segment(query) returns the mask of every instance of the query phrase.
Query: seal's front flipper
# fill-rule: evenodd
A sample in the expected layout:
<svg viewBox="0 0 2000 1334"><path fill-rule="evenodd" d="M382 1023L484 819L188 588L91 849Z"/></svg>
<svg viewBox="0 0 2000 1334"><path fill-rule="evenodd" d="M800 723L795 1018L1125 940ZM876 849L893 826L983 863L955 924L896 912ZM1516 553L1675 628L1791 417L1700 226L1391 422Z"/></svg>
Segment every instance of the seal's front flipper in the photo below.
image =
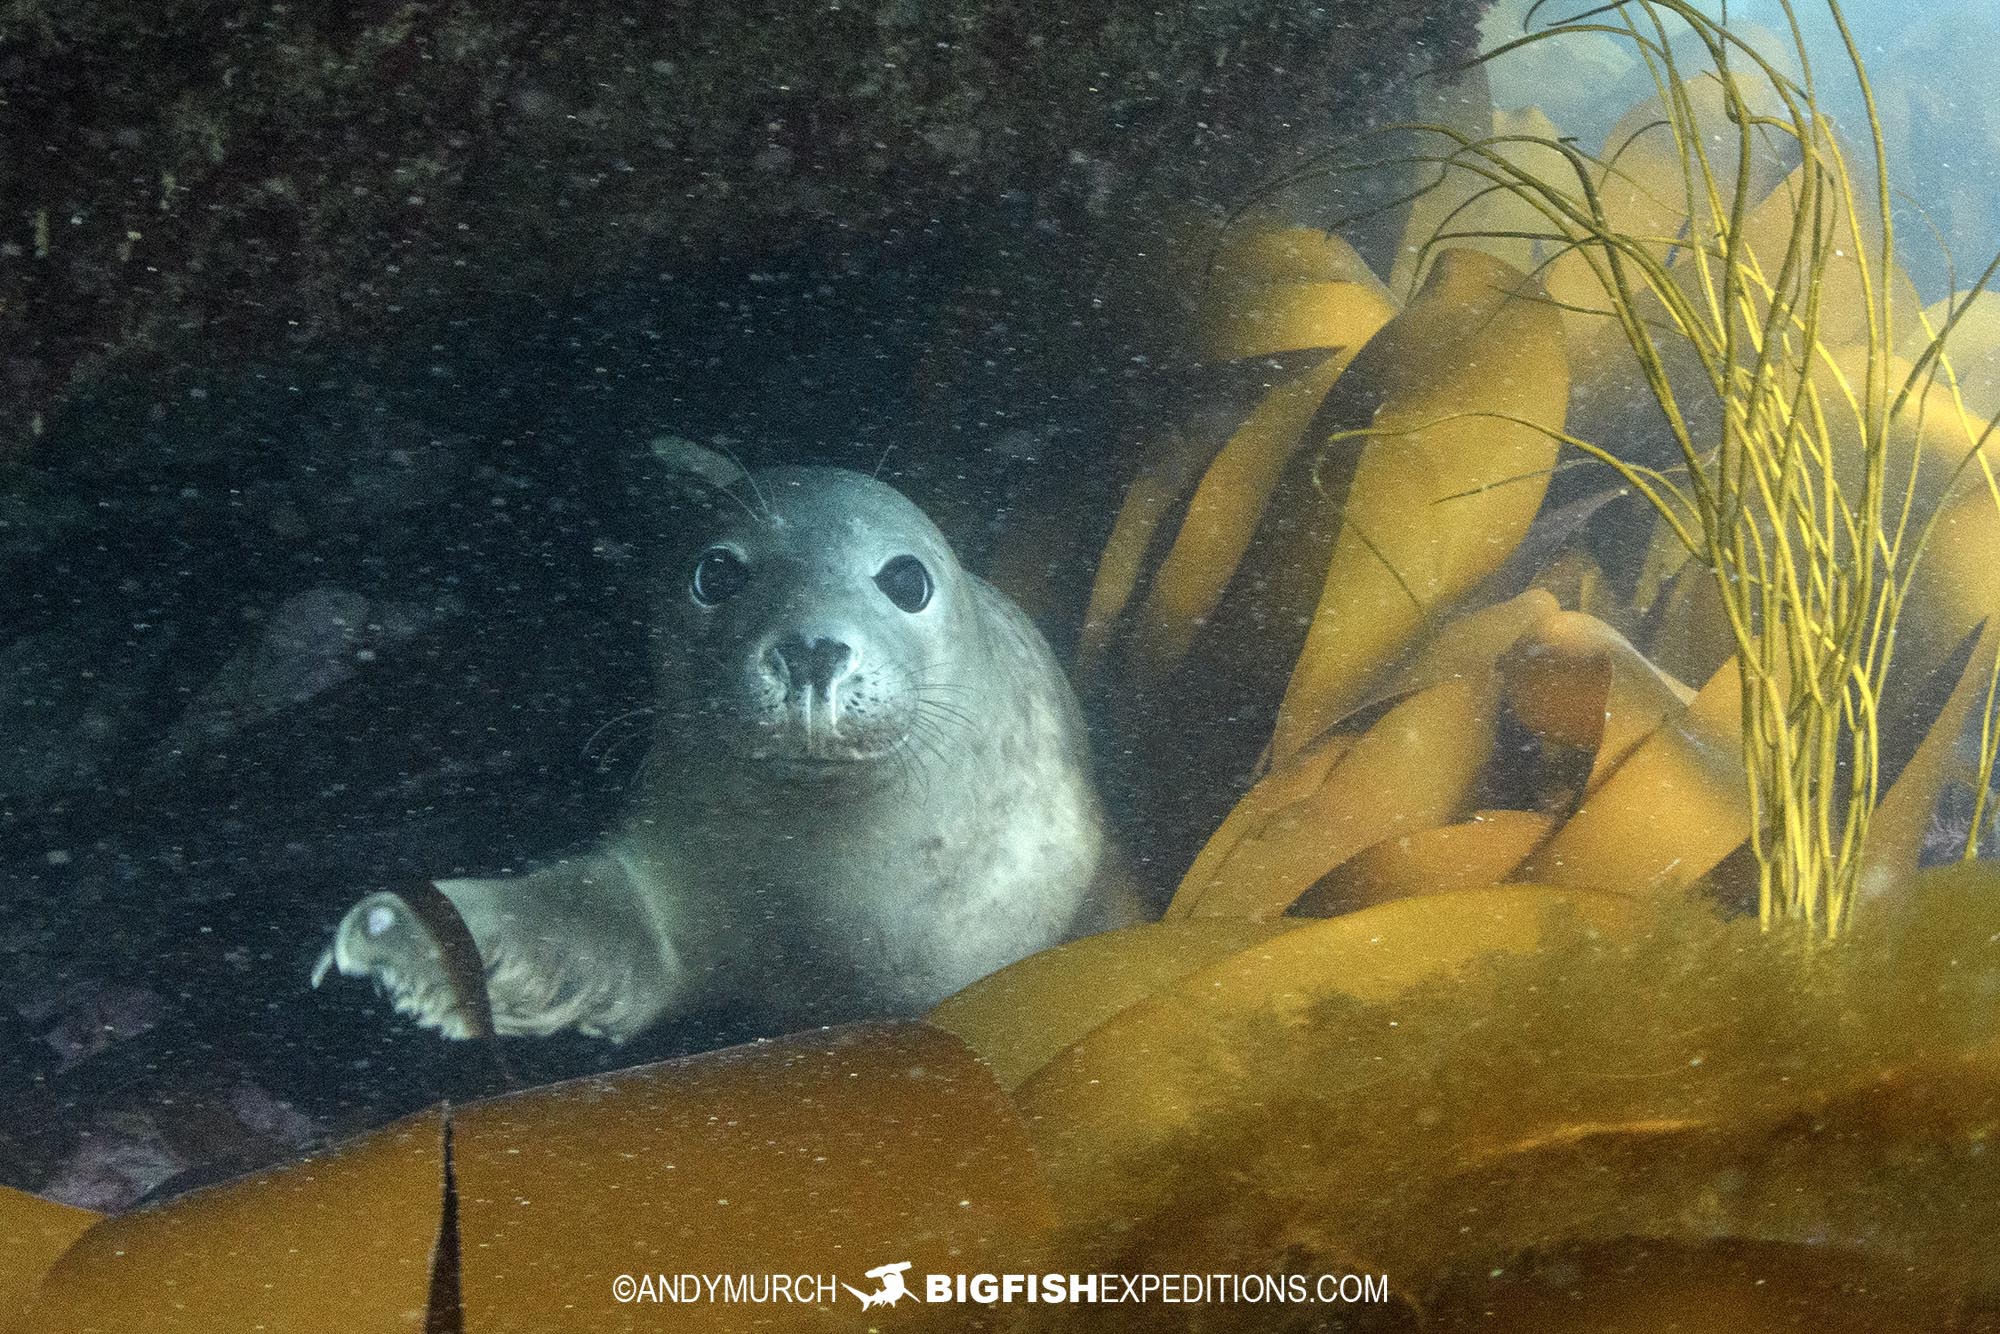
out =
<svg viewBox="0 0 2000 1334"><path fill-rule="evenodd" d="M475 956L470 962L461 957L465 946L430 921L403 895L380 891L361 900L346 915L313 969L312 983L317 988L330 972L371 979L399 1012L447 1037L460 1039L489 1036L494 1031L483 988L483 963Z"/></svg>
<svg viewBox="0 0 2000 1334"><path fill-rule="evenodd" d="M502 1035L543 1036L567 1029L621 1041L649 1026L668 1008L679 992L681 968L658 929L640 905L627 870L613 857L601 855L563 862L517 879L440 881L436 885L462 920L476 946L493 1030ZM315 971L315 984L330 971L372 979L401 1012L449 1037L479 1036L481 1015L468 986L455 980L451 944L396 894L370 894L347 913Z"/></svg>

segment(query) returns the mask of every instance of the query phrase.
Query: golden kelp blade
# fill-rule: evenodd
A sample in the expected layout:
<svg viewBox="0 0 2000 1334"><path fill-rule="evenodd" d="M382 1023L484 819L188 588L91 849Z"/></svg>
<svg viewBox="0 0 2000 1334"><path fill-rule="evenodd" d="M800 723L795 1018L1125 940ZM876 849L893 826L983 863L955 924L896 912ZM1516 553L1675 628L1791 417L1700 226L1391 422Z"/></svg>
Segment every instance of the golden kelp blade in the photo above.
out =
<svg viewBox="0 0 2000 1334"><path fill-rule="evenodd" d="M1137 1212L1168 1184L1156 1154L1192 1123L1202 1103L1235 1088L1255 1097L1257 1071L1231 1068L1204 1038L1248 1022L1287 1032L1317 1003L1334 996L1381 1002L1495 951L1526 952L1538 949L1551 922L1570 912L1593 929L1616 932L1629 920L1629 904L1622 898L1525 886L1505 886L1406 899L1285 932L1182 979L1176 986L1128 1008L1053 1059L1016 1091L1016 1100L1035 1137L1066 1217L1120 1218Z"/></svg>
<svg viewBox="0 0 2000 1334"><path fill-rule="evenodd" d="M49 1272L20 1334L82 1334L86 1331L209 1334L222 1330L256 1330L276 1334L319 1334L327 1330L424 1330L444 1192L444 1115L434 1108L317 1157L102 1222L83 1236Z"/></svg>
<svg viewBox="0 0 2000 1334"><path fill-rule="evenodd" d="M1097 568L1080 635L1078 651L1079 673L1087 675L1100 664L1137 583L1156 532L1169 513L1193 487L1212 456L1210 445L1195 435L1175 433L1153 453L1129 488Z"/></svg>
<svg viewBox="0 0 2000 1334"><path fill-rule="evenodd" d="M1260 839L1266 826L1290 809L1310 799L1322 787L1328 775L1357 740L1356 734L1331 734L1317 742L1289 768L1267 774L1239 799L1197 856L1176 890L1175 903L1194 886L1211 884L1219 872L1245 842ZM1170 921L1178 914L1171 903L1166 915Z"/></svg>
<svg viewBox="0 0 2000 1334"><path fill-rule="evenodd" d="M1206 919L1166 923L1148 923L1088 937L1033 955L975 983L938 1005L927 1021L957 1035L991 1066L1003 1088L1014 1089L1060 1051L1115 1015L1196 970L1301 924L1291 921L1257 923Z"/></svg>
<svg viewBox="0 0 2000 1334"><path fill-rule="evenodd" d="M1522 878L1557 885L1637 892L1681 890L1709 871L1750 835L1748 801L1741 746L1741 677L1734 658L1723 665L1682 712L1662 722L1609 771L1593 776L1593 787L1581 806L1519 873Z"/></svg>
<svg viewBox="0 0 2000 1334"><path fill-rule="evenodd" d="M1898 412L1886 424L1884 471L1900 503L1902 490L1913 486L1915 511L1920 517L1934 510L1949 493L1982 475L1979 459L1989 467L2000 464L2000 437L1986 435L1987 421L1971 414L1955 402L1942 366L1934 362L1912 387ZM1834 451L1838 478L1844 489L1858 490L1861 483L1864 443L1854 409L1847 403L1842 384L1858 396L1868 374L1869 354L1866 346L1841 345L1824 348L1812 366L1813 381L1828 409L1828 446ZM1897 394L1912 375L1914 363L1902 356L1884 355L1879 362L1891 395Z"/></svg>
<svg viewBox="0 0 2000 1334"><path fill-rule="evenodd" d="M1907 686L1938 668L1978 623L2000 614L2000 562L1991 558L2000 542L2000 434L1989 431L1989 423L1962 411L1941 374L1927 385L1920 384L1889 422L1883 467L1893 503L1886 526L1893 527L1906 490L1911 498L1911 517L1903 540L1906 550L1925 544L1908 573L1909 588L1898 615L1893 670L1884 687L1883 716L1899 715ZM1859 387L1866 372L1867 350L1860 347L1831 348L1814 368L1814 378L1827 402L1828 446L1836 456L1840 486L1853 493L1860 491L1864 441L1852 410L1837 395L1838 380ZM1910 376L1913 363L1893 356L1884 365L1892 392Z"/></svg>
<svg viewBox="0 0 2000 1334"><path fill-rule="evenodd" d="M1464 167L1425 166L1439 182L1413 201L1389 282L1393 292L1406 294L1416 290L1442 248L1461 247L1482 251L1525 273L1535 268L1538 247L1534 238L1550 232L1550 223L1516 193L1495 187L1486 177ZM1538 107L1514 111L1494 111L1488 124L1480 126L1475 138L1491 136L1490 149L1520 169L1554 179L1575 175L1567 159L1551 146L1562 133ZM1484 162L1447 141L1426 135L1424 149L1441 157L1458 153L1468 161ZM1506 142L1517 137L1530 142Z"/></svg>
<svg viewBox="0 0 2000 1334"><path fill-rule="evenodd" d="M1453 680L1481 676L1495 668L1499 659L1528 632L1563 609L1556 596L1545 588L1532 585L1504 601L1484 605L1468 600L1470 608L1435 624L1387 666L1376 687L1355 702L1349 713L1330 720L1329 727L1336 730L1353 715L1370 712L1426 689ZM1307 742L1307 750L1316 755L1320 752L1325 735Z"/></svg>
<svg viewBox="0 0 2000 1334"><path fill-rule="evenodd" d="M1876 1268L1902 1273L1915 1290L1929 1290L1933 1315L1946 1314L1994 1277L1994 1266L1968 1226L1928 1195L1942 1184L1976 1174L1998 1081L1991 1061L1890 1063L1874 1069L1857 1064L1845 1089L1788 1091L1776 1079L1767 1097L1744 1096L1737 1107L1711 1097L1708 1117L1645 1116L1642 1097L1607 1095L1605 1102L1640 1104L1638 1116L1550 1126L1546 1133L1475 1161L1467 1169L1442 1171L1426 1193L1425 1212L1449 1217L1456 1208L1506 1217L1527 1182L1536 1198L1569 1201L1584 1235L1641 1235L1695 1246L1715 1237L1758 1237L1811 1252L1823 1250L1830 1234L1869 1248ZM1605 1317L1645 1310L1663 1312L1667 1291L1643 1284L1639 1291L1594 1291L1586 1282L1573 1295ZM1690 1041L1691 1062L1671 1077L1698 1084L1702 1065L1741 1057ZM1833 1274L1823 1272L1794 1290L1833 1298L1840 1288ZM1617 1070L1641 1091L1658 1070ZM1698 1101L1671 1095L1658 1100L1664 1107ZM1957 1327L1948 1322L1921 1328L1991 1328L1990 1323Z"/></svg>
<svg viewBox="0 0 2000 1334"><path fill-rule="evenodd" d="M1446 135L1412 131L1411 156L1445 156L1456 147L1455 135L1475 142L1490 134L1495 116L1487 66L1476 64L1450 71L1439 71L1414 82L1412 124L1441 127ZM1425 215L1437 216L1426 202L1432 194L1457 191L1459 185L1437 165L1427 162L1400 162L1396 188L1401 191L1424 191L1408 203L1388 277L1388 287L1400 301L1419 288L1436 251L1424 258L1424 273L1417 270L1421 250L1435 229L1421 221Z"/></svg>
<svg viewBox="0 0 2000 1334"><path fill-rule="evenodd" d="M1168 907L1167 918L1222 917L1263 920L1280 915L1322 876L1365 848L1393 836L1443 823L1461 809L1473 782L1491 755L1498 702L1498 681L1491 669L1426 688L1398 705L1348 747L1311 794L1269 812L1219 858L1200 857ZM1296 780L1281 768L1263 783L1290 787ZM1265 811L1274 806L1253 790L1244 800Z"/></svg>
<svg viewBox="0 0 2000 1334"><path fill-rule="evenodd" d="M1300 444L1301 433L1355 354L1343 349L1271 391L1214 460L1195 493L1179 531L1139 614L1134 653L1137 664L1156 673L1171 667L1185 656L1205 618L1213 611L1249 545L1259 517L1286 464Z"/></svg>
<svg viewBox="0 0 2000 1334"><path fill-rule="evenodd" d="M1303 349L1357 347L1394 314L1394 308L1371 288L1353 282L1273 283L1246 292L1210 317L1200 349L1209 360L1232 360L1262 357Z"/></svg>
<svg viewBox="0 0 2000 1334"><path fill-rule="evenodd" d="M0 1186L0 1330L15 1329L13 1322L23 1314L45 1273L84 1231L100 1220L101 1215Z"/></svg>
<svg viewBox="0 0 2000 1334"><path fill-rule="evenodd" d="M1432 1319L1528 1251L1751 1235L1826 1248L1843 1238L1869 1246L1942 1295L2000 1291L2000 1267L1989 1241L2000 1221L2000 1167L1986 1150L2000 1078L1993 1046L2000 939L1995 870L1985 866L1922 882L1956 909L1943 923L1919 907L1900 933L1871 916L1840 951L1815 950L1682 898L1642 906L1621 895L1578 893L1571 912L1549 890L1517 887L1402 901L1286 933L1129 1010L1056 1059L1018 1092L1065 1204L1069 1232L1058 1252L1105 1235L1124 1259L1173 1251L1193 1220L1387 1267ZM1484 925L1489 949L1468 948L1464 934Z"/></svg>
<svg viewBox="0 0 2000 1334"><path fill-rule="evenodd" d="M1940 664L1974 626L2000 613L2000 517L2000 435L1991 422L1960 411L1941 375L1925 392L1914 394L1891 423L1891 477L1897 477L1914 455L1917 477L1917 525L1936 517L1910 579L1909 594L1898 623L1897 670L1928 671ZM1899 358L1892 367L1892 385L1908 370Z"/></svg>
<svg viewBox="0 0 2000 1334"><path fill-rule="evenodd" d="M1736 186L1740 144L1724 86L1712 71L1685 77L1680 87L1687 99L1684 118L1656 95L1631 107L1611 130L1590 172L1604 214L1606 231L1644 242L1655 258L1663 262L1683 255L1692 240L1714 243L1718 213L1726 221ZM1566 303L1602 310L1609 298L1585 256L1572 252L1554 257L1547 282L1552 296ZM1797 149L1775 134L1754 140L1748 198L1753 202L1765 199L1797 160ZM1734 80L1732 88L1764 114L1782 114L1779 100L1760 75ZM1586 194L1567 163L1562 173L1547 178L1579 201ZM1673 121L1699 137L1700 158L1691 137L1677 137ZM1708 177L1702 172L1702 157L1706 157ZM1606 336L1622 338L1613 328Z"/></svg>
<svg viewBox="0 0 2000 1334"><path fill-rule="evenodd" d="M1545 588L1531 587L1505 601L1481 607L1454 616L1434 628L1392 667L1379 689L1357 705L1356 713L1444 682L1487 672L1521 639L1562 610L1557 598ZM1335 727L1346 719L1334 719Z"/></svg>
<svg viewBox="0 0 2000 1334"><path fill-rule="evenodd" d="M1324 229L1253 219L1229 229L1217 247L1213 264L1206 278L1206 289L1220 305L1261 287L1293 283L1343 283L1361 285L1387 301L1387 290L1352 246L1338 234Z"/></svg>
<svg viewBox="0 0 2000 1334"><path fill-rule="evenodd" d="M1589 169L1610 226L1652 243L1649 247L1663 261L1687 231L1689 221L1683 157L1657 96L1632 107L1608 135L1600 156L1604 165ZM1617 301L1596 271L1603 262L1601 251L1568 250L1551 256L1545 280L1550 298L1569 308L1565 329L1572 372L1579 387L1589 387L1589 400L1609 399L1621 408L1643 409L1653 403L1619 322L1611 313ZM1573 169L1549 180L1567 196L1581 201L1587 196Z"/></svg>
<svg viewBox="0 0 2000 1334"><path fill-rule="evenodd" d="M1936 669L1977 625L2000 616L2000 503L1996 488L2000 474L1992 474L1977 460L1964 470L1956 486L1939 504L1927 544L1913 572L1898 624L1896 670L1906 678ZM1987 438L1987 453L2000 446L2000 432ZM1960 456L1967 448L1960 433Z"/></svg>
<svg viewBox="0 0 2000 1334"><path fill-rule="evenodd" d="M1719 665L1735 654L1737 645L1727 608L1713 574L1702 564L1690 562L1669 582L1654 611L1646 639L1649 661L1670 678L1678 681L1707 679Z"/></svg>
<svg viewBox="0 0 2000 1334"><path fill-rule="evenodd" d="M1010 1268L1008 1246L1033 1240L1054 1216L1047 1191L1015 1111L985 1065L951 1033L919 1023L873 1023L821 1031L568 1083L476 1104L455 1114L453 1140L465 1330L553 1333L622 1327L739 1330L769 1321L771 1328L847 1330L915 1321L923 1309L909 1302L857 1324L853 1297L838 1291L817 1302L752 1305L707 1300L663 1309L621 1306L612 1287L619 1274L831 1275L871 1292L865 1270L884 1263L911 1260L915 1274Z"/></svg>
<svg viewBox="0 0 2000 1334"><path fill-rule="evenodd" d="M1982 1327L1966 1315L1963 1298L1915 1279L1893 1256L1845 1246L1736 1237L1696 1240L1635 1237L1578 1246L1544 1248L1496 1263L1429 1296L1424 1304L1426 1334L1633 1334L1700 1329L1745 1334L1937 1334Z"/></svg>
<svg viewBox="0 0 2000 1334"><path fill-rule="evenodd" d="M1692 120L1682 125L1700 136L1719 198L1711 199L1690 139L1677 140L1664 104L1657 95L1633 107L1610 132L1591 177L1602 203L1607 231L1641 243L1690 292L1700 288L1689 239L1698 237L1713 248L1719 208L1726 220L1734 191L1739 146L1736 127L1729 120L1723 88L1711 72L1684 79ZM1545 279L1550 297L1565 306L1566 347L1576 392L1572 421L1574 434L1599 443L1621 441L1620 456L1652 463L1675 462L1657 400L1614 312L1620 302L1599 274L1607 259L1603 245L1593 242L1584 249L1552 254ZM1700 360L1684 336L1667 332L1654 341L1682 409L1699 439L1715 435L1718 420ZM1796 147L1773 135L1762 137L1754 150L1747 198L1753 205L1766 199L1798 158ZM1672 325L1665 304L1640 282L1632 303L1634 313L1661 331ZM1772 115L1781 109L1762 77L1738 74L1737 92ZM1549 179L1580 207L1587 197L1571 168Z"/></svg>
<svg viewBox="0 0 2000 1334"><path fill-rule="evenodd" d="M1377 687L1354 704L1353 713L1367 712L1446 682L1486 674L1525 635L1563 610L1556 596L1543 587L1531 586L1505 601L1483 606L1455 615L1434 626L1388 666ZM1323 778L1325 743L1337 736L1332 731L1307 743L1307 749ZM1320 782L1318 776L1302 787L1295 785L1300 766L1294 766L1287 802L1302 797ZM1205 857L1225 851L1230 840L1215 839L1204 852ZM1348 720L1345 715L1331 720L1334 729ZM1241 804L1231 815L1232 823L1245 810Z"/></svg>
<svg viewBox="0 0 2000 1334"><path fill-rule="evenodd" d="M1285 464L1300 446L1302 431L1356 352L1394 313L1380 285L1344 239L1301 227L1244 226L1227 236L1204 290L1203 353L1226 360L1319 347L1338 350L1269 394L1213 461L1188 510L1140 614L1135 657L1140 667L1160 671L1180 661L1233 576ZM1101 656L1111 611L1129 598L1154 522L1157 486L1135 487L1102 563L1084 640L1086 662Z"/></svg>
<svg viewBox="0 0 2000 1334"><path fill-rule="evenodd" d="M1363 705L1385 704L1455 681L1486 679L1498 659L1530 629L1559 610L1554 598L1543 590L1529 589L1507 601L1457 616L1438 627L1394 669L1380 691ZM1192 900L1197 887L1211 885L1247 839L1256 844L1269 829L1283 826L1292 807L1300 810L1323 789L1329 774L1354 745L1358 735L1330 733L1313 741L1293 765L1268 774L1237 802L1183 878L1174 903ZM1295 836L1302 841L1302 856L1315 857L1312 842L1318 835L1311 826L1294 824ZM1407 790L1398 789L1394 800L1408 795Z"/></svg>
<svg viewBox="0 0 2000 1334"><path fill-rule="evenodd" d="M1618 614L1624 607L1598 562L1590 553L1577 546L1556 552L1533 576L1531 586L1551 594L1561 607L1600 617Z"/></svg>
<svg viewBox="0 0 2000 1334"><path fill-rule="evenodd" d="M1944 349L1966 408L1977 417L1990 418L2000 414L2000 292L1985 289L1977 293L1960 293L1931 305L1925 312L1924 326L1909 332L1898 351L1911 362L1923 354L1937 331L1943 329L1956 307L1969 306L1952 329Z"/></svg>
<svg viewBox="0 0 2000 1334"><path fill-rule="evenodd" d="M1992 1012L1997 992L1987 983L2000 972L2000 860L1957 861L1921 871L1898 887L1897 894L1872 904L1868 912L1856 914L1851 947L1880 962L1872 965L1880 979L1870 987L1880 1006L1910 1032L1924 1034L1928 1042L1958 1041L1991 1057L2000 1023ZM1970 1004L1945 983L1956 978L1979 990L1978 1004Z"/></svg>
<svg viewBox="0 0 2000 1334"><path fill-rule="evenodd" d="M1858 242L1844 219L1821 224L1833 228L1827 263L1819 278L1818 341L1830 348L1869 344L1869 298L1863 284L1861 263L1866 262L1878 311L1885 289L1891 305L1885 346L1891 351L1917 328L1923 304L1906 272L1892 260L1887 276L1880 269L1879 228L1866 197L1857 197L1861 235ZM1776 281L1795 227L1808 222L1797 217L1807 167L1802 165L1785 177L1744 221L1741 238L1767 282ZM1691 284L1692 265L1676 265L1676 276ZM1755 303L1761 317L1763 302Z"/></svg>
<svg viewBox="0 0 2000 1334"><path fill-rule="evenodd" d="M1360 451L1348 493L1325 499L1339 530L1318 606L1280 711L1272 754L1280 767L1363 697L1377 673L1419 634L1427 620L1499 566L1526 531L1541 503L1557 446L1545 432L1562 428L1568 389L1559 312L1538 298L1540 289L1491 256L1457 250L1443 253L1417 297L1361 351L1339 389L1356 418L1331 425L1368 431L1364 438L1337 442L1333 449Z"/></svg>
<svg viewBox="0 0 2000 1334"><path fill-rule="evenodd" d="M1202 281L1196 325L1198 354L1209 360L1232 360L1314 348L1358 348L1395 312L1387 291L1348 242L1335 234L1317 229L1252 220L1232 228L1221 240L1213 265Z"/></svg>
<svg viewBox="0 0 2000 1334"><path fill-rule="evenodd" d="M1965 777L1956 751L1959 737L1974 709L1982 707L1995 665L1996 646L2000 646L1999 622L1988 620L1978 633L1965 667L1940 713L1875 811L1868 830L1860 885L1863 893L1874 897L1904 893L1917 873L1923 842L1946 787L1953 779Z"/></svg>
<svg viewBox="0 0 2000 1334"><path fill-rule="evenodd" d="M1553 829L1553 818L1538 812L1514 810L1477 811L1470 821L1395 836L1371 847L1330 874L1299 905L1300 911L1332 913L1359 909L1411 896L1469 890L1505 881Z"/></svg>
<svg viewBox="0 0 2000 1334"><path fill-rule="evenodd" d="M1507 699L1525 725L1545 741L1595 753L1588 791L1594 791L1643 739L1654 733L1665 720L1679 716L1694 698L1694 691L1659 670L1610 625L1581 612L1561 612L1537 624L1499 661Z"/></svg>
<svg viewBox="0 0 2000 1334"><path fill-rule="evenodd" d="M1647 543L1632 601L1634 609L1642 613L1649 611L1658 598L1694 559L1694 554L1679 538L1664 516L1656 516L1647 536ZM1685 531L1699 532L1700 518L1678 493L1664 493Z"/></svg>
<svg viewBox="0 0 2000 1334"><path fill-rule="evenodd" d="M1607 135L1595 175L1609 231L1651 241L1656 257L1665 260L1688 234L1694 214L1707 214L1708 201L1698 175L1692 196L1687 187L1688 168L1692 165L1690 146L1677 139L1665 102L1658 95L1632 106ZM1685 85L1687 94L1703 108L1707 124L1721 124L1724 98L1721 86L1710 75ZM1733 133L1726 140L1718 135L1709 147L1736 147ZM1717 179L1725 185L1734 172L1724 170Z"/></svg>

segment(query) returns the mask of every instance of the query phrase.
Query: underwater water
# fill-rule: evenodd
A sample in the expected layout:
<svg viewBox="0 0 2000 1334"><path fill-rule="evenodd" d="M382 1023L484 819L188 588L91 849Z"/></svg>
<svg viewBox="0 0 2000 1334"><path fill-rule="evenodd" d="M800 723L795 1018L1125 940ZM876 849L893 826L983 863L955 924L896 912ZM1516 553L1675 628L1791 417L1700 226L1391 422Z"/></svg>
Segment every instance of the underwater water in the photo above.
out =
<svg viewBox="0 0 2000 1334"><path fill-rule="evenodd" d="M1268 5L1173 16L1126 8L835 6L819 31L776 6L294 14L94 1L0 17L0 138L12 158L0 283L0 1149L0 1330L437 1320L434 1329L748 1327L742 1306L611 1296L614 1275L838 1273L850 1288L782 1307L799 1326L1254 1328L1609 1328L2000 1328L1992 1135L2000 1129L2000 829L2000 298L1980 286L2000 242L2000 103L1976 63L2000 22L1986 5L1845 7L1870 98L1826 6ZM920 1277L1078 1272L1251 1278L1117 1305L939 1294ZM328 1277L253 1297L262 1256L343 1252L377 1261L378 1283ZM856 1301L907 1257L913 1303Z"/></svg>

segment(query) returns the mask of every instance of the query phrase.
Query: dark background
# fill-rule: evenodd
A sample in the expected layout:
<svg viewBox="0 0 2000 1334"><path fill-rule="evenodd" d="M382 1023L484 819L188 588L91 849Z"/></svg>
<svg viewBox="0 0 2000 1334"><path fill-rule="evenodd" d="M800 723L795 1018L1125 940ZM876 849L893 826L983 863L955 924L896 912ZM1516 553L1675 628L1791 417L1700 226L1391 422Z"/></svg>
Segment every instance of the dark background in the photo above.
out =
<svg viewBox="0 0 2000 1334"><path fill-rule="evenodd" d="M1072 638L1094 557L1140 450L1189 400L1138 254L1170 211L1213 217L1347 131L1397 112L1411 72L1465 55L1481 4L1251 3L1159 13L1124 4L846 7L565 5L258 6L83 2L0 19L0 395L0 1107L0 1180L108 1207L283 1156L424 1104L497 1087L487 1052L414 1032L360 987L306 988L329 927L359 891L409 878L499 871L593 838L615 815L644 752L645 667L637 591L652 520L647 441L662 431L733 449L750 465L810 460L874 469L932 510L976 569L1031 520L1063 517L1034 608L1060 651ZM727 1016L692 1016L618 1050L580 1040L506 1044L517 1074L541 1080L740 1039Z"/></svg>

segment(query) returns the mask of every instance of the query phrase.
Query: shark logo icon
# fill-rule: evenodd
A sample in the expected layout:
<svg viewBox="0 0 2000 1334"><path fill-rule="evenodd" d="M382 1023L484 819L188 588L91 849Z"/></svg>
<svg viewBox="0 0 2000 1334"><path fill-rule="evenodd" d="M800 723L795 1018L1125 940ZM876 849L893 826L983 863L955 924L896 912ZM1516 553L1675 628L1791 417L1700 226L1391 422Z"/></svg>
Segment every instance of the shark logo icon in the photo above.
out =
<svg viewBox="0 0 2000 1334"><path fill-rule="evenodd" d="M904 1275L912 1266L912 1262L905 1261L881 1265L866 1271L866 1276L877 1281L879 1289L869 1294L843 1282L842 1286L859 1300L864 1310L879 1306L895 1306L900 1299L906 1296L916 1300L915 1293L906 1286Z"/></svg>

